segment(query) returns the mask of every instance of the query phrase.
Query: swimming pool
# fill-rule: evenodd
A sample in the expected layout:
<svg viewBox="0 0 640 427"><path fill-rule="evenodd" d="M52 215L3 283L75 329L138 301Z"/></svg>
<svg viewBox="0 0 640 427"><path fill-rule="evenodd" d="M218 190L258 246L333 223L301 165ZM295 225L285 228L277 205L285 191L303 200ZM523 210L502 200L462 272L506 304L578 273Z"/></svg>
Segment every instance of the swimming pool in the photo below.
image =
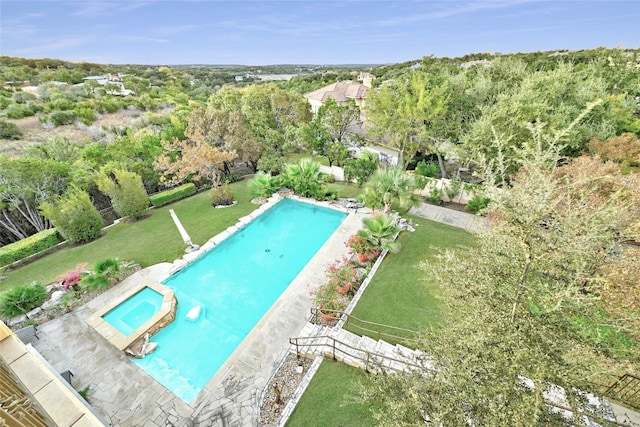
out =
<svg viewBox="0 0 640 427"><path fill-rule="evenodd" d="M128 299L101 317L117 329L118 331L127 336L133 333L158 312L159 312L163 301L163 295L146 286Z"/></svg>
<svg viewBox="0 0 640 427"><path fill-rule="evenodd" d="M151 340L159 343L158 350L142 359L132 361L185 402L191 402L245 337L264 315L302 269L337 228L346 216L343 212L285 198L182 270L162 282L172 289L178 301L177 319L155 335Z"/></svg>

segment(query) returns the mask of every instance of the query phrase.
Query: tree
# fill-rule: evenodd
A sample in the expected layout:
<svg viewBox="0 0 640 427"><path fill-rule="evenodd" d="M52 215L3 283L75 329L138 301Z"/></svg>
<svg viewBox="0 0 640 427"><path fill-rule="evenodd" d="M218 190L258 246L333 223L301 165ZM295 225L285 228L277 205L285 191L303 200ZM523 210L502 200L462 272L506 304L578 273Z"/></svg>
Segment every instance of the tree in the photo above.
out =
<svg viewBox="0 0 640 427"><path fill-rule="evenodd" d="M506 172L510 174L516 171L519 166L514 162L523 143L528 140L530 133L528 126L537 121L545 123L551 129L569 129L563 135L564 155L576 153L585 148L586 142L595 137L608 138L615 133L615 119L604 101L607 99L606 84L604 80L577 70L570 64L563 64L552 70L527 73L517 85L499 94L494 103L485 105L480 108L481 114L472 124L467 134L461 137L464 157L477 161L481 156L489 160L502 157L506 160ZM586 106L590 106L590 115L588 120L572 124L575 118ZM505 141L499 152L493 143L497 139Z"/></svg>
<svg viewBox="0 0 640 427"><path fill-rule="evenodd" d="M320 109L312 121L301 128L301 137L307 147L319 154L327 156L330 167L335 163L340 166L350 156L347 148L348 144L360 139L362 121L360 108L352 101L344 105L339 105L334 99L328 99Z"/></svg>
<svg viewBox="0 0 640 427"><path fill-rule="evenodd" d="M378 168L378 154L368 150L364 150L358 158L348 160L344 167L344 175L346 181L351 181L355 179L359 186L363 185L372 175Z"/></svg>
<svg viewBox="0 0 640 427"><path fill-rule="evenodd" d="M392 203L397 202L403 207L407 207L414 203L413 191L416 187L415 180L402 169L399 167L390 167L383 169L378 169L371 177L367 183L362 198L366 205L375 209L383 208L387 214L391 209Z"/></svg>
<svg viewBox="0 0 640 427"><path fill-rule="evenodd" d="M42 231L50 227L50 223L38 210L38 206L43 202L49 200L63 192L69 183L69 165L51 160L44 160L29 158L22 158L12 159L0 154L0 226L16 238L21 240L34 232Z"/></svg>
<svg viewBox="0 0 640 427"><path fill-rule="evenodd" d="M412 157L421 149L435 149L433 137L434 128L438 127L447 107L447 83L433 80L426 73L419 71L414 71L404 78L384 84L377 90L369 92L366 109L367 119L367 132L380 140L383 145L388 145L398 150L399 156L398 164L405 168ZM434 151L439 154L439 150Z"/></svg>
<svg viewBox="0 0 640 427"><path fill-rule="evenodd" d="M270 174L262 172L258 172L255 176L249 183L251 189L251 193L253 197L269 198L279 189L282 183L282 179L279 177L272 177Z"/></svg>
<svg viewBox="0 0 640 427"><path fill-rule="evenodd" d="M284 184L292 189L304 197L308 197L321 198L324 194L323 181L319 163L315 162L310 158L303 158L296 164L287 164L285 168L285 173L283 178Z"/></svg>
<svg viewBox="0 0 640 427"><path fill-rule="evenodd" d="M224 162L231 161L236 158L235 152L225 152L205 143L200 143L193 141L173 139L173 142L168 142L163 144L164 151L154 163L154 167L162 173L161 181L171 185L176 185L188 179L198 182L209 183L214 186L219 186L219 179Z"/></svg>
<svg viewBox="0 0 640 427"><path fill-rule="evenodd" d="M387 250L392 253L397 253L400 249L400 243L393 240L396 234L400 232L400 227L396 226L396 220L392 216L378 213L370 217L362 218L363 228L358 230L357 234L365 239L376 249L383 250Z"/></svg>
<svg viewBox="0 0 640 427"><path fill-rule="evenodd" d="M142 217L146 212L149 205L149 199L141 178L138 174L122 170L116 169L110 174L103 172L97 179L98 189L110 197L113 208L122 218L129 217L136 219Z"/></svg>
<svg viewBox="0 0 640 427"><path fill-rule="evenodd" d="M88 193L75 187L63 195L49 202L43 203L40 207L41 211L51 222L65 239L69 240L72 243L80 243L87 242L99 237L103 226L103 221L99 213L91 201Z"/></svg>
<svg viewBox="0 0 640 427"><path fill-rule="evenodd" d="M376 419L379 425L418 425L427 416L434 425L525 425L586 424L581 410L588 399L580 390L590 392L623 362L611 359L606 351L580 335L575 326L575 317L593 312L600 285L598 270L617 259L614 247L627 238L625 222L636 207L628 197L633 188L619 187L607 198L597 197L593 185L557 172L562 146L555 137L546 137L540 125L532 128L533 138L523 145L519 171L502 190L495 189L489 215L491 227L478 232L476 246L444 253L437 262L424 263L425 273L436 279L447 318L442 331L425 330L419 348L424 351L423 370L373 378L360 392L365 400L378 402ZM569 420L562 417L567 412L550 410L548 405L562 404L545 393L556 386L561 387L569 407L575 409ZM591 177L592 182L610 181L608 176ZM640 359L640 355L626 354L635 363Z"/></svg>

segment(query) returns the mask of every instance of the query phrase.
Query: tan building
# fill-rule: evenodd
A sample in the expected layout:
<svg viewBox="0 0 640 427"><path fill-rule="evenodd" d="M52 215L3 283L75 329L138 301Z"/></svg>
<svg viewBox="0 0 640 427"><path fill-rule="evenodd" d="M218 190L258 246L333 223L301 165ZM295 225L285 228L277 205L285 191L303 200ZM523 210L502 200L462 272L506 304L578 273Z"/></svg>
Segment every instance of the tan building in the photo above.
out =
<svg viewBox="0 0 640 427"><path fill-rule="evenodd" d="M343 105L352 100L362 109L364 107L364 103L368 87L360 83L353 81L342 81L340 82L336 82L317 90L303 95L307 98L313 113L316 114L321 106L329 99L334 99L338 105Z"/></svg>
<svg viewBox="0 0 640 427"><path fill-rule="evenodd" d="M107 425L62 377L57 373L50 366L31 345L25 344L0 320L0 425L16 426L97 427Z"/></svg>

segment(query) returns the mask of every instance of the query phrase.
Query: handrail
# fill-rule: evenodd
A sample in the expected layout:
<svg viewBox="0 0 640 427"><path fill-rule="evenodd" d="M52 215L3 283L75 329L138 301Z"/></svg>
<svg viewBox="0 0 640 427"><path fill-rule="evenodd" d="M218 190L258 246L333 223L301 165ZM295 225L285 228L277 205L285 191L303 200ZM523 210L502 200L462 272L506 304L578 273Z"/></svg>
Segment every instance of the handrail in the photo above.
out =
<svg viewBox="0 0 640 427"><path fill-rule="evenodd" d="M384 332L383 329L385 329L401 333L403 332L415 337L419 333L416 331L399 327L369 321L361 319L346 312L339 310L322 309L314 307L311 307L311 313L315 323L318 323L318 315L327 314L332 314L339 318L345 318L345 323L342 327L346 329L351 324L352 327L360 330L361 331L370 332L376 339L380 339L384 337L396 339L400 341L411 342L417 342L417 339L401 335L397 335L392 333Z"/></svg>
<svg viewBox="0 0 640 427"><path fill-rule="evenodd" d="M604 396L610 397L623 403L629 404L635 408L640 408L640 377L629 373L626 373L621 376L604 392Z"/></svg>
<svg viewBox="0 0 640 427"><path fill-rule="evenodd" d="M300 356L299 346L314 347L325 347L330 346L332 352L331 357L336 361L336 351L357 359L365 363L364 371L370 372L370 365L374 364L373 368L379 367L382 371L385 367L379 359L384 359L397 362L413 368L435 373L437 370L423 365L405 360L401 360L384 354L355 347L348 344L331 336L325 335L289 338L289 343L296 346L296 354ZM552 407L570 412L574 412L573 408L558 402L554 402L549 399L545 399L545 403L548 407ZM586 416L597 422L609 423L611 420L595 413L590 413ZM298 342L300 341L316 339L323 339L332 341L332 344L324 342L320 343L313 342L307 344ZM340 344L347 348L366 355L366 359L349 352L335 345ZM625 374L620 380L627 376L637 379L639 378L629 374ZM388 370L394 370L389 365ZM325 353L321 356L328 357Z"/></svg>
<svg viewBox="0 0 640 427"><path fill-rule="evenodd" d="M332 351L332 358L336 361L336 352L355 358L365 363L365 370L369 371L370 364L375 363L377 359L385 359L393 362L397 362L416 369L423 369L429 371L435 371L434 369L421 365L421 364L395 358L384 354L355 347L336 338L328 335L318 335L320 336L300 337L289 338L289 343L296 346L296 354L300 354L299 346L316 347L329 347ZM329 339L332 343L330 344L325 342L321 343L313 342L307 344L298 342L306 340L315 340L318 339ZM356 352L351 353L335 344L339 344ZM353 353L361 353L367 357L364 358ZM378 362L376 366L383 367L382 362Z"/></svg>

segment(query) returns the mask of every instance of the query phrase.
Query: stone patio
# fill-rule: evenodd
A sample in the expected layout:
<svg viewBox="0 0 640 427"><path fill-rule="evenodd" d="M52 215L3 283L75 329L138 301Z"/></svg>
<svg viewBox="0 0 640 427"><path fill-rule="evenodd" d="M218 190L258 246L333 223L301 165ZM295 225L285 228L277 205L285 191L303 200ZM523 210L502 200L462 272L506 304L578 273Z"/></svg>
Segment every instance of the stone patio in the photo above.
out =
<svg viewBox="0 0 640 427"><path fill-rule="evenodd" d="M298 334L309 316L311 301L310 291L315 290L325 279L325 270L335 259L347 254L348 250L344 244L347 238L359 229L366 211L352 211L332 235L223 365L193 402L185 403L132 363L124 353L116 348L87 324L87 319L110 301L138 286L140 282L162 282L175 268L177 264L163 263L141 270L98 297L73 312L42 325L38 328L40 339L33 345L58 372L70 370L74 373L73 384L79 391L89 386L88 401L112 426L249 426L257 424L258 398L271 374L289 347L288 339Z"/></svg>

